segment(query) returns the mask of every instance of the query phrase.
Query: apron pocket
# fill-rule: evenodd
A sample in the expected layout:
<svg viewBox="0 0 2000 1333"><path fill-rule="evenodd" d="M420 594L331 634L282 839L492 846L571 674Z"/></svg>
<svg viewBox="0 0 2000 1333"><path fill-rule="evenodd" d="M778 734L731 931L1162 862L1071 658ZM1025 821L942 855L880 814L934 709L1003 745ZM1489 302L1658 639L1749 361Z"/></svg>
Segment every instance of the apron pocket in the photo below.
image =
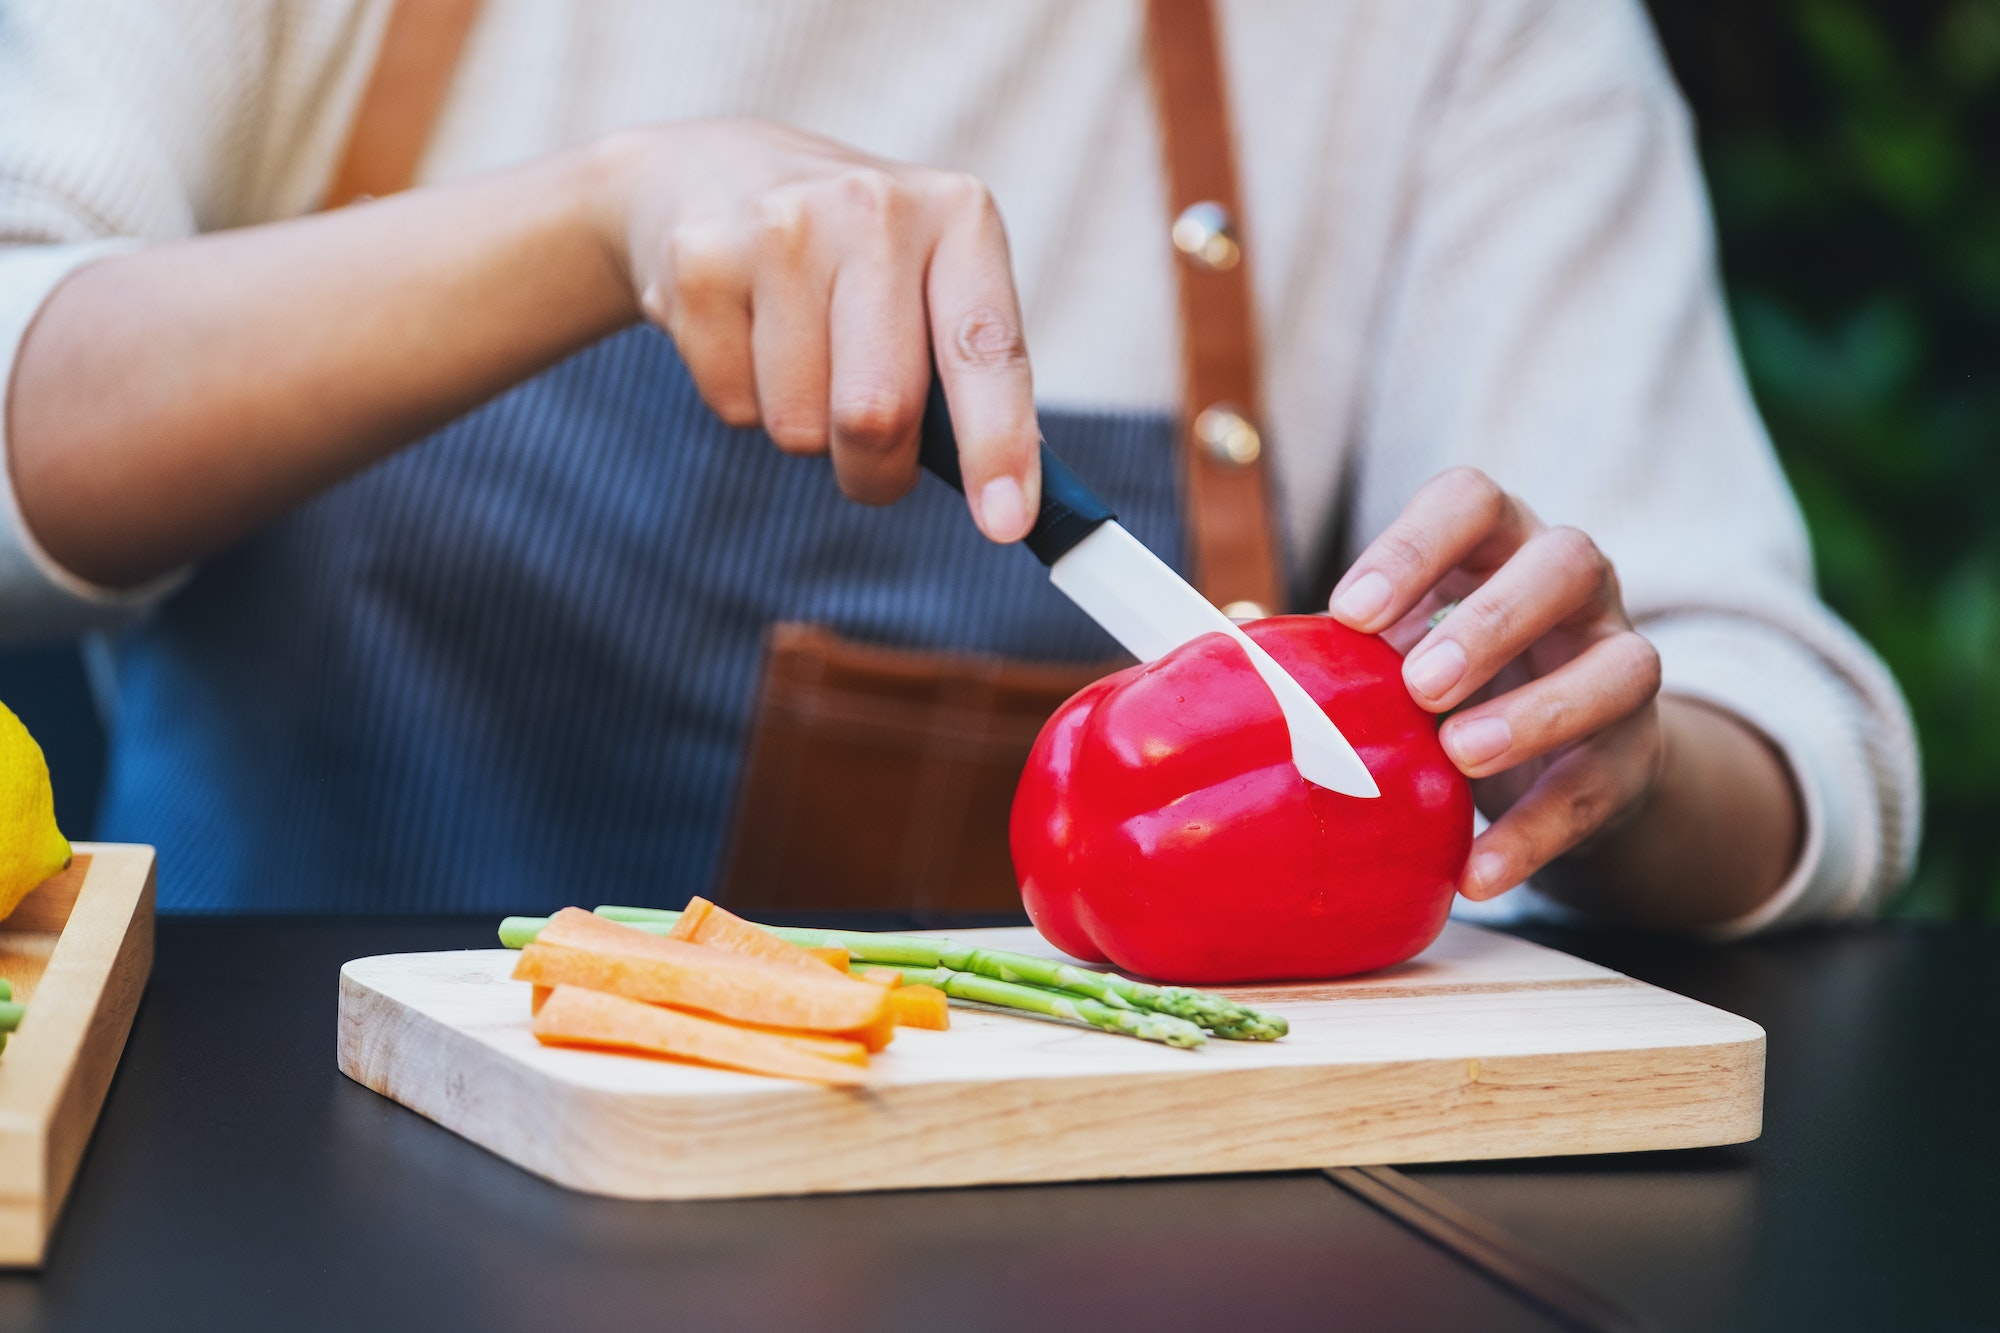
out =
<svg viewBox="0 0 2000 1333"><path fill-rule="evenodd" d="M857 643L815 624L782 623L773 627L717 900L743 912L888 910L919 913L1019 913L1021 906L1008 845L1009 809L1019 776L1042 724L1072 693L1129 661L1088 665L1025 663L992 656L904 650Z"/></svg>

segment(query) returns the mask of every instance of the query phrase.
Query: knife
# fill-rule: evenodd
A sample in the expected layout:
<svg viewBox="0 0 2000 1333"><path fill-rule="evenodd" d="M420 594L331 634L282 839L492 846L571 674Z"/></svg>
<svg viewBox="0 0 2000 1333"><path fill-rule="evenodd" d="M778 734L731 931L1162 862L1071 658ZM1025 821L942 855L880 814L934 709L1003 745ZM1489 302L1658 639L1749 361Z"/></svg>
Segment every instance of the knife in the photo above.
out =
<svg viewBox="0 0 2000 1333"><path fill-rule="evenodd" d="M1149 662L1206 633L1222 632L1237 642L1274 695L1287 723L1295 766L1309 782L1352 797L1379 797L1378 787L1353 747L1305 690L1264 649L1117 522L1114 514L1043 441L1040 447L1042 486L1037 521L1022 543L1049 568L1049 580L1141 662ZM963 495L964 487L955 437L940 380L934 373L920 436L920 462Z"/></svg>

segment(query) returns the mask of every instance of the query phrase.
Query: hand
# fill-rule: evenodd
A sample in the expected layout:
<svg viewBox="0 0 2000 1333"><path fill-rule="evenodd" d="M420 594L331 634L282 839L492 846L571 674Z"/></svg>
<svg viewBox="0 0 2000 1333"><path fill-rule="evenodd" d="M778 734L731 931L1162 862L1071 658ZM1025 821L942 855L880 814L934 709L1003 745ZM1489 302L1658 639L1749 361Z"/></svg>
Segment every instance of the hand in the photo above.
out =
<svg viewBox="0 0 2000 1333"><path fill-rule="evenodd" d="M1458 467L1426 483L1396 520L1363 552L1333 591L1330 611L1353 628L1379 633L1405 654L1404 679L1418 705L1438 714L1461 708L1440 729L1445 750L1474 784L1475 801L1494 823L1473 844L1460 890L1468 899L1487 900L1521 883L1550 861L1615 828L1646 804L1660 778L1664 745L1657 702L1661 671L1656 650L1630 625L1612 566L1587 535L1571 527L1548 528L1527 506L1477 470ZM1428 620L1451 605L1435 628Z"/></svg>
<svg viewBox="0 0 2000 1333"><path fill-rule="evenodd" d="M957 432L968 501L978 526L995 541L1015 541L1031 528L1039 497L1038 434L1030 369L1004 229L989 191L969 175L885 161L795 129L752 120L675 123L611 136L598 149L607 185L598 208L600 224L647 317L673 336L704 400L732 426L762 425L781 449L794 454L831 453L836 479L847 496L872 504L890 503L916 485L918 434L934 357Z"/></svg>

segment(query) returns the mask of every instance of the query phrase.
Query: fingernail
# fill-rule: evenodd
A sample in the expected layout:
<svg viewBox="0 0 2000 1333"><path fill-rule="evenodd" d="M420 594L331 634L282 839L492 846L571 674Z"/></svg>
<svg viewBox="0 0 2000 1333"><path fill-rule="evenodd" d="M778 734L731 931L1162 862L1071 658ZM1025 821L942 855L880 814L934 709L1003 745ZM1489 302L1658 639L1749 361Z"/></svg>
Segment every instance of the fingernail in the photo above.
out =
<svg viewBox="0 0 2000 1333"><path fill-rule="evenodd" d="M1503 754L1512 745L1511 727L1504 718L1490 716L1457 722L1446 728L1444 743L1460 767L1476 767Z"/></svg>
<svg viewBox="0 0 2000 1333"><path fill-rule="evenodd" d="M1387 608L1393 596L1393 589L1389 580L1379 572L1372 571L1363 575L1337 596L1330 608L1336 616L1357 628L1369 624Z"/></svg>
<svg viewBox="0 0 2000 1333"><path fill-rule="evenodd" d="M1468 888L1467 896L1477 900L1483 900L1495 895L1503 884L1507 871L1507 861L1503 855L1495 852L1485 852L1474 856L1469 865L1467 874Z"/></svg>
<svg viewBox="0 0 2000 1333"><path fill-rule="evenodd" d="M1426 698L1435 700L1445 695L1461 680L1467 670L1467 660L1463 649L1453 640L1445 639L1424 650L1413 660L1406 664L1404 673L1407 684L1416 692Z"/></svg>
<svg viewBox="0 0 2000 1333"><path fill-rule="evenodd" d="M996 541L1011 542L1023 536L1027 527L1024 495L1020 483L1012 476L1001 476L989 481L980 492L979 505L981 525L988 536Z"/></svg>

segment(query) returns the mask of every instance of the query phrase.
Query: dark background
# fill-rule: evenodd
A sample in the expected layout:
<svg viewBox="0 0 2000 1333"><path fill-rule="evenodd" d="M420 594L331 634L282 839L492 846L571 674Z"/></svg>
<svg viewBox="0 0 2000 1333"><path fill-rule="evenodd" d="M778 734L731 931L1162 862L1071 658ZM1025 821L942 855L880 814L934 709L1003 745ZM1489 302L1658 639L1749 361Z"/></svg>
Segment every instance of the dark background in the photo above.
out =
<svg viewBox="0 0 2000 1333"><path fill-rule="evenodd" d="M1821 586L1828 601L1882 653L1909 695L1923 743L1927 809L1921 866L1894 909L1909 916L2000 918L2000 821L1991 817L2000 780L2000 369L2000 0L1650 0L1664 46L1698 119L1733 315L1748 374L1812 531ZM63 648L0 656L0 698L14 708L50 755L60 825L73 837L87 837L102 776L102 739L75 650Z"/></svg>

